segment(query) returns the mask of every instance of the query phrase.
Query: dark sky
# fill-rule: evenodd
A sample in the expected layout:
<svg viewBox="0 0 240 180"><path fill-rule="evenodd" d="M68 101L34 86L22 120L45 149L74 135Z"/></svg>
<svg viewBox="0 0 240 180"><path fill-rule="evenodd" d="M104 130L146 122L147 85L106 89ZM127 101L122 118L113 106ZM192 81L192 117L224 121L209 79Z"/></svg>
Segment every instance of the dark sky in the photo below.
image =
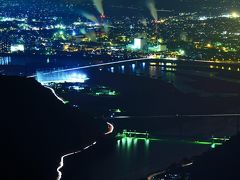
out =
<svg viewBox="0 0 240 180"><path fill-rule="evenodd" d="M211 7L225 7L223 8L214 8L226 11L231 10L237 10L239 6L240 2L239 0L155 0L156 9L161 10L161 9L172 10L176 13L185 11L190 12L188 11L193 11L204 10L204 14L207 10L210 14L212 11ZM150 16L149 10L147 9L146 2L151 0L103 0L103 5L104 13L110 16L114 15L118 16L127 15L146 16ZM21 4L28 3L31 10L32 5L35 4L38 6L42 5L42 7L47 7L45 6L52 7L48 4L54 3L57 7L58 5L67 11L76 12L87 11L96 15L99 14L93 5L93 0L6 0L0 0L0 3L9 2L17 2ZM160 16L163 12L159 12ZM74 7L69 5L74 4ZM66 4L69 8L66 8Z"/></svg>
<svg viewBox="0 0 240 180"><path fill-rule="evenodd" d="M102 0L105 8L106 7L113 5L121 5L126 7L131 6L138 7L142 7L146 6L146 2L151 0ZM80 5L84 3L85 4L87 3L92 4L92 0L6 0L9 2L15 2L32 4L33 3L40 3L53 2L58 4L65 3L65 4L72 3ZM154 0L158 8L168 7L173 9L179 7L179 5L187 4L184 2L188 2L189 5L189 1L192 2L205 1L203 0ZM0 0L0 2L7 2L4 0ZM208 0L211 1L215 1L213 0Z"/></svg>

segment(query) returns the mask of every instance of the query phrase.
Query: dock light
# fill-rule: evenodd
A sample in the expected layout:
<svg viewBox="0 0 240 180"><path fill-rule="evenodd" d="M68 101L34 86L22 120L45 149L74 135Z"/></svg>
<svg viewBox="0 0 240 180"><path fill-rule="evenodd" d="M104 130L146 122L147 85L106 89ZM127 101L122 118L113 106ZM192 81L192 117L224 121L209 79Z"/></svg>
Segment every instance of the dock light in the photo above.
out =
<svg viewBox="0 0 240 180"><path fill-rule="evenodd" d="M211 146L212 149L216 148L216 144L214 142Z"/></svg>

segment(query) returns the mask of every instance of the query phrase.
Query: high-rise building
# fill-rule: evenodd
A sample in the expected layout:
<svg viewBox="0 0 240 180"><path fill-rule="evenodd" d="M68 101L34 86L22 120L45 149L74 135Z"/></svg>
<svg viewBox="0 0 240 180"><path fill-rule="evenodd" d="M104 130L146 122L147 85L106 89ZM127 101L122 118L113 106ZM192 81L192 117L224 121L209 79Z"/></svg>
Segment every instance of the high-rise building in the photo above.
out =
<svg viewBox="0 0 240 180"><path fill-rule="evenodd" d="M188 33L186 32L182 32L180 35L180 40L186 42L188 41Z"/></svg>
<svg viewBox="0 0 240 180"><path fill-rule="evenodd" d="M135 38L134 40L134 44L131 44L127 45L127 48L133 50L144 50L146 48L147 44L145 39L141 38Z"/></svg>
<svg viewBox="0 0 240 180"><path fill-rule="evenodd" d="M24 52L25 49L23 44L14 44L10 46L10 49L11 53L18 52Z"/></svg>
<svg viewBox="0 0 240 180"><path fill-rule="evenodd" d="M10 53L11 51L11 44L10 43L6 41L1 41L0 39L0 53Z"/></svg>

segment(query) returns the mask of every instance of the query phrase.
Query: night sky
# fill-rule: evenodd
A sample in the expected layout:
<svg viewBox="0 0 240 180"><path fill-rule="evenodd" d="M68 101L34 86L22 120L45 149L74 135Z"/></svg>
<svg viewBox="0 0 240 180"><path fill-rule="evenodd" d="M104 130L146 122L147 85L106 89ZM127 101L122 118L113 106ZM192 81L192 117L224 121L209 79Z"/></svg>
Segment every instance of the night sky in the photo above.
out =
<svg viewBox="0 0 240 180"><path fill-rule="evenodd" d="M161 9L175 11L176 13L183 12L195 12L204 11L205 14L210 13L214 10L221 11L236 11L240 6L240 0L96 0L94 2L100 2L102 1L103 5L104 13L109 16L116 15L116 16L127 15L145 15L143 16L149 15L149 11L147 7L147 2L154 2L156 10L163 10ZM48 0L49 1L43 0L0 0L0 4L7 4L11 5L15 3L16 4L24 5L28 4L30 12L33 4L38 5L40 9L40 7L47 8L53 6L59 6L63 10L67 12L71 11L76 12L83 10L85 10L89 12L97 15L96 9L94 8L93 1L95 0ZM55 5L48 5L53 3Z"/></svg>
<svg viewBox="0 0 240 180"><path fill-rule="evenodd" d="M106 13L113 14L124 14L127 12L134 13L134 11L141 10L147 10L146 6L147 2L152 1L154 1L156 5L156 9L159 10L163 9L179 11L196 11L205 9L205 10L209 7L224 7L224 9L235 9L239 7L240 2L237 0L96 0L97 1L102 1L104 10ZM64 7L67 5L74 5L74 8L85 9L94 9L93 6L93 2L94 0L47 0L49 1L43 0L10 0L6 2L16 2L25 4L26 3L30 5L30 7L33 3L41 5L39 4L45 5L43 4L53 3L62 7ZM4 0L0 0L1 4L7 1ZM123 11L122 7L123 8L128 8ZM130 11L129 8L133 8Z"/></svg>

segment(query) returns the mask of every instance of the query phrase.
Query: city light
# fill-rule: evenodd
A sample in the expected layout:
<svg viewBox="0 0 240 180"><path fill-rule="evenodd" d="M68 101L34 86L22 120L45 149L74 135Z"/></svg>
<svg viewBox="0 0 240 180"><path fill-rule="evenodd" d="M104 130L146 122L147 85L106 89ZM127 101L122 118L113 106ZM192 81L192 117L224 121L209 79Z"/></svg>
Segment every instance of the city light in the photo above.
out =
<svg viewBox="0 0 240 180"><path fill-rule="evenodd" d="M134 47L132 48L137 49L141 49L141 39L135 38L134 41Z"/></svg>
<svg viewBox="0 0 240 180"><path fill-rule="evenodd" d="M11 53L20 51L24 52L24 45L22 44L17 44L15 45L11 45L11 52L13 52Z"/></svg>
<svg viewBox="0 0 240 180"><path fill-rule="evenodd" d="M76 36L76 32L74 30L72 33L72 36Z"/></svg>
<svg viewBox="0 0 240 180"><path fill-rule="evenodd" d="M210 179L216 177L230 179L234 173L238 175L237 146L238 134L240 130L239 94L240 56L240 4L238 0L178 0L174 1L146 0L84 0L74 1L1 0L0 11L0 68L2 96L1 108L2 120L3 147L10 149L2 148L4 157L2 164L8 165L2 175L17 176L21 179L33 179L39 176L38 171L32 170L31 166L41 169L41 179L147 179ZM64 169L66 159L70 166ZM27 152L30 157L23 160ZM85 159L85 155L88 161L77 162ZM216 163L220 158L222 163Z"/></svg>
<svg viewBox="0 0 240 180"><path fill-rule="evenodd" d="M83 83L89 79L86 74L81 73L77 72L63 72L49 73L45 74L44 72L37 72L36 78L38 82L42 83L43 84L47 84L52 82L56 83L60 83L69 82L74 83L78 82L79 83Z"/></svg>
<svg viewBox="0 0 240 180"><path fill-rule="evenodd" d="M232 12L231 16L234 18L239 18L240 17L238 13L236 12Z"/></svg>
<svg viewBox="0 0 240 180"><path fill-rule="evenodd" d="M179 50L179 54L183 56L184 54L185 56L185 51L181 49Z"/></svg>

